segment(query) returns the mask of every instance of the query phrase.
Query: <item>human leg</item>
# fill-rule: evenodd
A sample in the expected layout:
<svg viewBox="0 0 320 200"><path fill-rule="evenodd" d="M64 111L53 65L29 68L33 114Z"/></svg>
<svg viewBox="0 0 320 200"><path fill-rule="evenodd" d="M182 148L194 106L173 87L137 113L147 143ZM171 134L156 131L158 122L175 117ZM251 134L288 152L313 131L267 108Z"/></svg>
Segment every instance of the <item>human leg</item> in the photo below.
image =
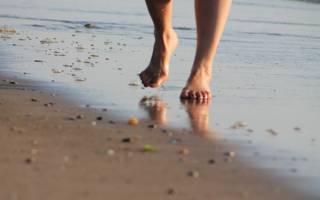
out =
<svg viewBox="0 0 320 200"><path fill-rule="evenodd" d="M186 85L183 89L181 93L181 98L188 99L203 99L205 100L211 98L210 84L212 73L212 63L217 50L218 45L222 35L227 20L232 0L195 0L196 26L197 24L197 44L196 53L192 69Z"/></svg>
<svg viewBox="0 0 320 200"><path fill-rule="evenodd" d="M145 87L159 87L162 83L168 79L169 73L169 64L171 56L178 44L178 40L177 36L172 27L172 10L173 4L172 0L146 0L147 7L153 22L155 30L154 29L155 41L153 51L150 62L147 68L139 74L140 78L142 82Z"/></svg>

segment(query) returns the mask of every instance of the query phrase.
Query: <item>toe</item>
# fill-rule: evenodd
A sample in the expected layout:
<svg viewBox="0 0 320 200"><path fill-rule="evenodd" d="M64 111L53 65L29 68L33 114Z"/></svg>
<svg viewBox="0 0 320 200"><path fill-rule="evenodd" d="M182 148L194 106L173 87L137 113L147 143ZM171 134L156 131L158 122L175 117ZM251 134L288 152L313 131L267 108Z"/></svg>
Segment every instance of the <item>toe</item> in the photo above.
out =
<svg viewBox="0 0 320 200"><path fill-rule="evenodd" d="M196 93L196 99L201 100L203 97L202 92L198 91Z"/></svg>
<svg viewBox="0 0 320 200"><path fill-rule="evenodd" d="M189 97L189 90L185 89L183 89L180 95L180 98L183 99L188 99Z"/></svg>
<svg viewBox="0 0 320 200"><path fill-rule="evenodd" d="M146 86L147 88L146 75L145 77L145 72L141 72L139 75L141 81L145 88Z"/></svg>
<svg viewBox="0 0 320 200"><path fill-rule="evenodd" d="M191 100L192 99L196 99L197 97L196 91L191 91L189 96Z"/></svg>
<svg viewBox="0 0 320 200"><path fill-rule="evenodd" d="M205 100L209 99L209 92L207 91L203 91L202 94L204 99L207 99Z"/></svg>

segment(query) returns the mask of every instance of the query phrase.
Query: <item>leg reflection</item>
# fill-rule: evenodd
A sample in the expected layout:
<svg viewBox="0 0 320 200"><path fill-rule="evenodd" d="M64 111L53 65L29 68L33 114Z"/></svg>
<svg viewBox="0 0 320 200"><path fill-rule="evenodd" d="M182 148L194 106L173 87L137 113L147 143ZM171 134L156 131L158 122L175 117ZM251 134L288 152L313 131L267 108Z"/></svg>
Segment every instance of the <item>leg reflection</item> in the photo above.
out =
<svg viewBox="0 0 320 200"><path fill-rule="evenodd" d="M200 101L191 101L187 99L186 100L182 99L181 102L184 106L187 113L189 117L190 123L192 128L195 133L205 137L209 137L211 138L214 136L210 130L209 125L209 106L211 102L210 100ZM150 119L154 121L158 124L165 124L167 121L167 104L160 99L159 97L155 96L149 97L143 97L140 101L140 105L148 114Z"/></svg>
<svg viewBox="0 0 320 200"><path fill-rule="evenodd" d="M167 111L167 105L157 96L153 96L149 97L143 97L140 101L140 106L145 110L146 110L149 115L150 119L154 121L158 124L165 124L167 121L166 115Z"/></svg>
<svg viewBox="0 0 320 200"><path fill-rule="evenodd" d="M208 137L212 137L213 135L210 130L209 127L209 106L211 101L210 100L206 101L190 101L182 99L181 98L181 102L185 107L187 113L188 113L190 121L192 127L194 132L201 135L201 136Z"/></svg>

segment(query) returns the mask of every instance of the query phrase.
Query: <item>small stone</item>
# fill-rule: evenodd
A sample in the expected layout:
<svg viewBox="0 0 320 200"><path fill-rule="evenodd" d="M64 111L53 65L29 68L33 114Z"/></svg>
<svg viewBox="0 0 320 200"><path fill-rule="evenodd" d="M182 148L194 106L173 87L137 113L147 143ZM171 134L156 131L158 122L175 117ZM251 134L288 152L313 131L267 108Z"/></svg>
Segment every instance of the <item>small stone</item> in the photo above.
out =
<svg viewBox="0 0 320 200"><path fill-rule="evenodd" d="M208 162L210 164L215 164L216 163L215 159L209 159Z"/></svg>
<svg viewBox="0 0 320 200"><path fill-rule="evenodd" d="M143 152L155 152L156 150L154 146L149 144L145 144L143 147Z"/></svg>
<svg viewBox="0 0 320 200"><path fill-rule="evenodd" d="M148 125L148 128L150 128L154 129L158 127L158 125L156 124L152 124Z"/></svg>
<svg viewBox="0 0 320 200"><path fill-rule="evenodd" d="M294 127L294 130L297 131L301 131L301 128L299 127Z"/></svg>
<svg viewBox="0 0 320 200"><path fill-rule="evenodd" d="M139 84L138 82L137 82L131 82L127 85L135 87L140 85Z"/></svg>
<svg viewBox="0 0 320 200"><path fill-rule="evenodd" d="M224 155L230 158L234 158L236 155L236 153L232 151L227 151L229 152L225 152Z"/></svg>
<svg viewBox="0 0 320 200"><path fill-rule="evenodd" d="M74 117L68 116L70 117L66 117L65 120L74 121L76 119Z"/></svg>
<svg viewBox="0 0 320 200"><path fill-rule="evenodd" d="M174 139L170 139L169 142L169 143L174 145L178 143L179 142L181 142L177 139L173 138Z"/></svg>
<svg viewBox="0 0 320 200"><path fill-rule="evenodd" d="M86 81L88 79L84 78L79 77L75 78L75 81L82 82L82 81Z"/></svg>
<svg viewBox="0 0 320 200"><path fill-rule="evenodd" d="M109 120L109 124L115 124L115 121L111 120Z"/></svg>
<svg viewBox="0 0 320 200"><path fill-rule="evenodd" d="M115 153L116 152L112 149L108 149L107 153L109 156L113 156Z"/></svg>
<svg viewBox="0 0 320 200"><path fill-rule="evenodd" d="M96 116L96 120L100 121L104 118L102 116L98 116L97 118Z"/></svg>
<svg viewBox="0 0 320 200"><path fill-rule="evenodd" d="M173 188L169 188L167 191L167 194L170 195L174 195L175 194L175 190Z"/></svg>
<svg viewBox="0 0 320 200"><path fill-rule="evenodd" d="M127 137L129 138L124 138L122 139L122 143L130 143L131 142L131 138Z"/></svg>
<svg viewBox="0 0 320 200"><path fill-rule="evenodd" d="M245 122L241 121L239 121L235 122L233 125L232 124L230 128L233 129L239 129L247 127L247 124Z"/></svg>
<svg viewBox="0 0 320 200"><path fill-rule="evenodd" d="M267 129L266 131L273 135L278 135L278 132L273 129Z"/></svg>
<svg viewBox="0 0 320 200"><path fill-rule="evenodd" d="M13 85L17 85L19 83L15 81L9 81L9 84Z"/></svg>
<svg viewBox="0 0 320 200"><path fill-rule="evenodd" d="M108 111L107 108L103 108L102 110L103 112L107 112Z"/></svg>
<svg viewBox="0 0 320 200"><path fill-rule="evenodd" d="M38 100L34 98L31 98L32 103L33 102L37 102Z"/></svg>
<svg viewBox="0 0 320 200"><path fill-rule="evenodd" d="M34 161L30 158L26 158L25 161L26 164L30 164Z"/></svg>
<svg viewBox="0 0 320 200"><path fill-rule="evenodd" d="M248 133L252 133L253 131L253 129L248 129L246 130Z"/></svg>
<svg viewBox="0 0 320 200"><path fill-rule="evenodd" d="M197 178L199 178L200 174L198 171L190 171L186 174L190 177Z"/></svg>
<svg viewBox="0 0 320 200"><path fill-rule="evenodd" d="M183 148L179 150L179 154L184 155L189 155L190 153L189 149L185 148Z"/></svg>
<svg viewBox="0 0 320 200"><path fill-rule="evenodd" d="M91 124L92 126L96 126L97 124L97 122L96 121L92 121Z"/></svg>
<svg viewBox="0 0 320 200"><path fill-rule="evenodd" d="M132 126L135 126L139 124L139 122L138 118L134 117L133 117L128 120L128 124Z"/></svg>
<svg viewBox="0 0 320 200"><path fill-rule="evenodd" d="M88 23L83 26L86 28L96 28L98 27L94 24Z"/></svg>
<svg viewBox="0 0 320 200"><path fill-rule="evenodd" d="M45 103L44 106L46 107L50 107L54 105L54 103L50 102L49 103Z"/></svg>
<svg viewBox="0 0 320 200"><path fill-rule="evenodd" d="M82 114L80 114L75 117L78 119L84 119L84 115Z"/></svg>

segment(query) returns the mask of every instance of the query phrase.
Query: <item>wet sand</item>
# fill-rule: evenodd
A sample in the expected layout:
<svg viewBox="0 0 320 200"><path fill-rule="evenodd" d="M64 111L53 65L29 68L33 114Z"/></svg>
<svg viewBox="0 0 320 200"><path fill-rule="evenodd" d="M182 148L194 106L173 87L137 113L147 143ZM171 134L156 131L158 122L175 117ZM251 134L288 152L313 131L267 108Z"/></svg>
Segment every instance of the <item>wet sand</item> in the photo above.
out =
<svg viewBox="0 0 320 200"><path fill-rule="evenodd" d="M158 126L149 126L153 123L145 120L134 126L130 125L125 121L119 121L108 115L108 111L74 106L71 101L67 101L62 98L65 94L56 92L54 88L39 88L40 82L33 82L1 77L0 92L0 138L0 178L0 199L22 199L26 200L43 199L173 199L311 199L318 199L288 187L285 183L291 179L285 180L258 169L254 169L245 163L245 158L240 151L226 140L220 139L207 139L194 134L183 133Z"/></svg>
<svg viewBox="0 0 320 200"><path fill-rule="evenodd" d="M313 199L319 198L318 186L320 182L318 146L319 137L318 118L320 112L319 79L319 36L320 30L318 4L309 4L296 1L263 1L239 0L234 2L233 9L214 64L213 101L207 105L180 102L178 96L188 75L193 56L195 43L195 32L192 16L192 1L175 1L175 27L180 37L181 45L173 57L170 80L157 90L143 89L136 74L146 66L152 49L152 26L142 1L129 1L120 2L95 0L91 1L79 1L76 6L72 0L57 3L51 0L32 0L28 6L18 1L7 2L0 0L0 27L9 29L0 33L1 115L1 161L0 178L5 177L0 194L4 194L6 198L19 199L33 195L49 196L53 199L64 199L80 196L89 199L102 199L114 195L114 199L137 198L211 199L215 197L219 199L271 199ZM141 121L138 126L130 127L126 121L134 115ZM158 152L141 153L144 144L152 144L144 149L152 152L154 145ZM229 159L225 152L235 152L235 159Z"/></svg>

